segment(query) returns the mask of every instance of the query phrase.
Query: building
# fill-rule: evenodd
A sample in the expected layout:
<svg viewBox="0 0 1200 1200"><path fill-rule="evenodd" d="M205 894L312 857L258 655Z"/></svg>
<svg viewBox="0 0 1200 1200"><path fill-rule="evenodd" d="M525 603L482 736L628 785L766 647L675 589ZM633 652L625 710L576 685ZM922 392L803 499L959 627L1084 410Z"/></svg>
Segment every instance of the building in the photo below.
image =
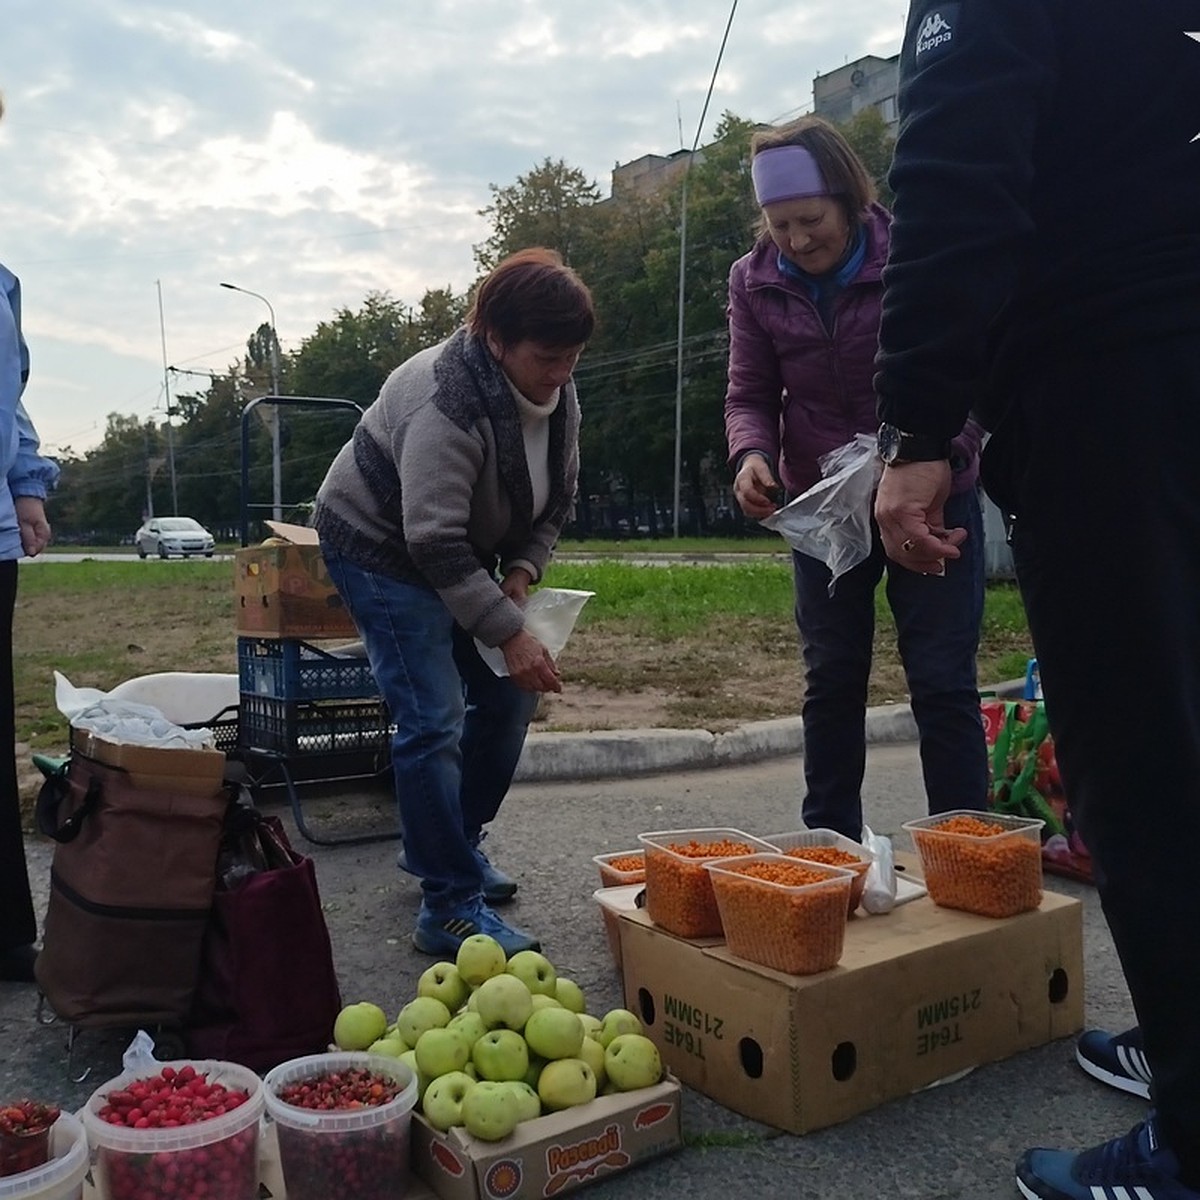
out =
<svg viewBox="0 0 1200 1200"><path fill-rule="evenodd" d="M878 109L889 131L894 135L898 126L897 94L899 54L886 58L869 55L815 78L813 82L813 112L836 124L844 124L866 108L873 107Z"/></svg>
<svg viewBox="0 0 1200 1200"><path fill-rule="evenodd" d="M615 164L611 176L611 198L649 198L678 179L686 169L691 151L680 149L668 155L648 154L624 164ZM697 151L695 160L699 163L703 161L703 151Z"/></svg>

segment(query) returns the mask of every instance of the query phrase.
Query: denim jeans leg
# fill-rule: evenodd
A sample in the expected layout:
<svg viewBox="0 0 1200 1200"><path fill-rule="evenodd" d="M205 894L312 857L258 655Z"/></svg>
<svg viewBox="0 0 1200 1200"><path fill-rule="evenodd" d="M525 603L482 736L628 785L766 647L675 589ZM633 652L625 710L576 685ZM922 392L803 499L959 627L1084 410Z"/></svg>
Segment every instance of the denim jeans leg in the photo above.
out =
<svg viewBox="0 0 1200 1200"><path fill-rule="evenodd" d="M462 780L460 798L464 831L469 842L476 842L485 826L494 819L510 787L539 698L537 693L522 690L506 676L497 676L480 656L472 638L457 626L454 632L455 661L465 685L466 711L460 748L462 755Z"/></svg>
<svg viewBox="0 0 1200 1200"><path fill-rule="evenodd" d="M897 627L899 653L905 670L913 714L918 729L920 758L930 815L961 808L980 810L987 808L988 764L977 683L976 663L985 584L985 554L982 512L977 493L973 490L950 497L944 508L945 526L966 528L968 535L958 560L947 560L945 576L926 576L889 564L886 592Z"/></svg>
<svg viewBox="0 0 1200 1200"><path fill-rule="evenodd" d="M861 788L866 760L865 717L874 628L874 591L882 572L882 550L876 537L870 557L838 578L833 596L828 595L830 572L823 562L793 551L796 602L795 613L805 666L805 695L803 704L805 795L800 816L808 828L829 828L856 840L861 837L862 815Z"/></svg>
<svg viewBox="0 0 1200 1200"><path fill-rule="evenodd" d="M479 893L482 881L480 867L464 834L460 795L463 772L461 747L465 710L463 687L454 655L455 622L434 590L367 571L327 548L322 549L329 573L360 630L371 666L396 728L391 747L396 791L409 870L421 878L425 905L433 910L453 907Z"/></svg>

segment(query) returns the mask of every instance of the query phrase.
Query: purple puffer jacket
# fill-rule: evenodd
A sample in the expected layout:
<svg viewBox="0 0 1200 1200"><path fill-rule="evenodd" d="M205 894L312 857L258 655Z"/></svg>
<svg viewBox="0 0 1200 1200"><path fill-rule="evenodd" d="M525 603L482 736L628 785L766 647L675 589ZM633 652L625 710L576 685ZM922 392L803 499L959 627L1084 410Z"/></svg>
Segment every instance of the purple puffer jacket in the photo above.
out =
<svg viewBox="0 0 1200 1200"><path fill-rule="evenodd" d="M827 334L814 304L800 283L779 272L776 245L766 238L733 264L730 273L728 311L730 342L725 418L730 463L733 468L746 451L761 450L775 466L790 497L803 492L820 479L819 457L878 427L873 381L882 295L881 272L886 260L891 216L881 205L871 204L866 221L868 245L861 269L835 300L834 334ZM975 484L983 429L970 420L953 443L953 492L962 492Z"/></svg>

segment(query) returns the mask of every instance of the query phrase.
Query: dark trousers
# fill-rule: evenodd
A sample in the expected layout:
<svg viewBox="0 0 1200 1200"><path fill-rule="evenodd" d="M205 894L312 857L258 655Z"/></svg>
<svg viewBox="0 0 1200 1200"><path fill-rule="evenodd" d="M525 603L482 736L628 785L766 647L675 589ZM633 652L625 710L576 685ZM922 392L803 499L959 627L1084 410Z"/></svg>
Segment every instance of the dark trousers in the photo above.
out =
<svg viewBox="0 0 1200 1200"><path fill-rule="evenodd" d="M866 759L865 716L875 625L875 596L878 583L887 572L886 595L896 623L899 649L919 735L920 757L930 813L987 807L988 769L975 667L983 602L985 560L981 507L974 489L950 498L945 513L947 525L969 530L961 559L948 562L945 577L926 577L888 563L873 522L873 546L868 558L838 579L832 598L828 591L830 572L821 561L794 551L796 615L807 677L803 708L805 793L801 817L808 828L830 828L858 841L862 827L861 787Z"/></svg>
<svg viewBox="0 0 1200 1200"><path fill-rule="evenodd" d="M17 561L0 561L0 952L33 943L38 932L30 891L21 824L15 757L15 724L13 686L12 624L17 587Z"/></svg>
<svg viewBox="0 0 1200 1200"><path fill-rule="evenodd" d="M1131 350L1111 349L1050 366L1020 392L984 455L985 480L1014 510L1014 558L1031 628L1064 786L1096 872L1100 898L1141 1025L1167 1141L1200 1172L1200 888L1195 884L1200 847L1200 466L1200 335L1169 338Z"/></svg>

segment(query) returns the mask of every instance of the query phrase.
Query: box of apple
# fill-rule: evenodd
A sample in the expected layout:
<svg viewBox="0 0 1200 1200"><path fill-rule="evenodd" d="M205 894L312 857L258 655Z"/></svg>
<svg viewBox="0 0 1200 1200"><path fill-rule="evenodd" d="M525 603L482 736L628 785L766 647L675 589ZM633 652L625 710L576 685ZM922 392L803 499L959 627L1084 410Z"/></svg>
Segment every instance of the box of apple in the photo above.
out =
<svg viewBox="0 0 1200 1200"><path fill-rule="evenodd" d="M618 1008L599 1016L587 1013L584 993L574 981L559 975L549 959L537 951L520 951L509 959L495 939L481 934L465 938L454 961L436 962L419 977L416 996L402 1006L393 1024L379 1005L366 1001L348 1005L339 1014L332 1034L336 1048L398 1057L417 1073L420 1113L439 1132L461 1127L480 1141L496 1142L508 1137L522 1122L589 1103L599 1095L636 1091L657 1084L664 1077L660 1054L634 1013Z"/></svg>

